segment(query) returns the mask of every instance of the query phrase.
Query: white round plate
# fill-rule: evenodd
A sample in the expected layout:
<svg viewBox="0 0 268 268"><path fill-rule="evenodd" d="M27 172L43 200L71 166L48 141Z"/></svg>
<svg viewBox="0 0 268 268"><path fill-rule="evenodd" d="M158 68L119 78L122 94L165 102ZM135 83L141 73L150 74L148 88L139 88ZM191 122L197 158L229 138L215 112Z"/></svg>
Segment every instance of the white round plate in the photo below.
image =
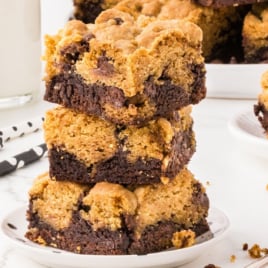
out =
<svg viewBox="0 0 268 268"><path fill-rule="evenodd" d="M261 90L261 77L264 72L268 69L268 64L262 64L264 63L256 64L213 64L207 63L206 66L207 73L206 78L207 93L207 97L216 98L223 98L246 99L256 99L258 94Z"/></svg>
<svg viewBox="0 0 268 268"><path fill-rule="evenodd" d="M252 110L244 111L236 115L229 121L228 126L230 131L238 141L240 146L245 150L250 153L258 156L267 158L268 154L268 140L264 134L264 130L261 125L257 118L254 114L252 106Z"/></svg>
<svg viewBox="0 0 268 268"><path fill-rule="evenodd" d="M83 255L72 253L57 249L38 245L26 239L24 235L27 229L27 222L25 218L26 210L26 206L15 210L5 217L1 225L1 229L4 235L11 244L23 251L23 254L37 262L50 267L61 268L102 268L106 267L113 268L126 268L157 267L161 268L176 267L194 260L203 253L207 252L208 248L212 247L215 243L224 238L230 225L228 219L223 212L215 208L210 208L208 220L213 235L214 236L205 241L188 248L176 249L144 255L122 255L118 256L90 255Z"/></svg>

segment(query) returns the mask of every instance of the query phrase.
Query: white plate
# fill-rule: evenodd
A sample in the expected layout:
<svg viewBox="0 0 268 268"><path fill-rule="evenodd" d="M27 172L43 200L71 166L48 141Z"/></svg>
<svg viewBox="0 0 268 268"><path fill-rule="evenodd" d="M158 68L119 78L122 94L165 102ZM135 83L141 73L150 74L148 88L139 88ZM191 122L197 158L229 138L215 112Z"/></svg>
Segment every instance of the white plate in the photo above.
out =
<svg viewBox="0 0 268 268"><path fill-rule="evenodd" d="M224 98L247 99L256 99L258 95L261 91L261 77L264 72L268 69L268 64L206 64L207 76L206 82L207 88L207 97L216 98Z"/></svg>
<svg viewBox="0 0 268 268"><path fill-rule="evenodd" d="M26 208L22 207L15 210L6 216L1 225L1 229L4 235L13 246L22 250L25 255L39 263L50 267L61 268L102 268L106 267L113 268L126 268L157 267L162 268L175 267L192 261L203 253L207 252L208 248L212 247L215 243L224 238L230 225L228 219L223 212L215 208L210 209L208 220L213 236L213 237L206 241L188 248L177 249L144 255L128 255L114 256L92 255L80 255L49 247L41 246L31 242L24 237L27 227L27 223L25 218Z"/></svg>
<svg viewBox="0 0 268 268"><path fill-rule="evenodd" d="M264 130L261 125L257 118L254 114L253 108L252 106L252 110L243 111L236 115L229 121L228 126L230 131L238 141L240 146L245 150L250 153L258 156L267 158L268 154L268 140L264 134Z"/></svg>

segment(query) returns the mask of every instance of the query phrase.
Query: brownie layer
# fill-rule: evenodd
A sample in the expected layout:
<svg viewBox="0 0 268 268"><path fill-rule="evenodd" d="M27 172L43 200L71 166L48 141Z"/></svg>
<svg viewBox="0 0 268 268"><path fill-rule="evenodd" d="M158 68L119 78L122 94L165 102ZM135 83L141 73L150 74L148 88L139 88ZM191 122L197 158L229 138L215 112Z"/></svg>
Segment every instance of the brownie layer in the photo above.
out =
<svg viewBox="0 0 268 268"><path fill-rule="evenodd" d="M126 223L120 230L113 231L106 229L102 229L94 231L88 223L77 212L73 214L70 226L60 231L55 230L49 225L41 221L39 217L30 210L28 211L29 228L35 228L36 232L27 232L26 237L32 241L36 242L42 240L44 245L50 246L72 252L83 254L106 255L145 254L162 251L173 247L172 240L174 233L186 230L183 226L170 221L165 222L161 222L154 226L147 227L144 231L139 239L135 239L132 232L127 226L127 219L123 218ZM196 237L204 233L210 229L206 221L197 224L190 229L194 233ZM184 242L187 246L187 236Z"/></svg>
<svg viewBox="0 0 268 268"><path fill-rule="evenodd" d="M44 99L51 102L60 104L68 108L72 108L80 112L90 115L100 116L107 120L116 124L132 124L137 125L146 123L150 120L165 116L174 111L191 104L196 104L206 96L206 88L204 82L202 73L204 69L203 65L191 66L192 70L196 77L194 85L192 85L193 91L190 95L184 89L171 83L168 78L162 78L163 83L159 85L150 80L146 81L144 87L144 93L130 98L125 97L121 89L97 84L87 85L79 75L73 74L62 74L56 76L47 84ZM132 110L137 111L132 114Z"/></svg>
<svg viewBox="0 0 268 268"><path fill-rule="evenodd" d="M71 181L85 184L105 181L124 184L148 184L160 182L163 177L171 179L188 163L195 150L195 149L192 145L192 136L186 132L177 134L173 142L175 148L171 158L170 163L164 173L162 170L162 162L158 159L143 159L139 158L134 163L130 163L127 158L127 153L121 151L117 152L114 156L107 160L99 163L94 166L87 166L82 162L77 159L75 155L67 152L58 148L53 147L49 151L49 162L50 164L49 169L50 175L56 178L56 180L63 181L67 178Z"/></svg>
<svg viewBox="0 0 268 268"><path fill-rule="evenodd" d="M74 10L74 18L81 20L86 23L94 23L95 20L98 15L103 11L114 6L121 1L119 0L73 0Z"/></svg>
<svg viewBox="0 0 268 268"><path fill-rule="evenodd" d="M29 206L27 217L29 224L26 237L37 243L84 254L143 254L160 251L175 246L179 248L192 245L196 237L209 229L206 219L209 205L209 200L201 183L196 180L190 172L184 169L173 181L166 185L161 183L152 185L136 186L128 188L121 185L103 182L90 186L84 186L70 182L58 182L51 179L45 174L36 179L30 191Z"/></svg>
<svg viewBox="0 0 268 268"><path fill-rule="evenodd" d="M150 121L147 125L141 126L132 126L124 127L110 123L94 116L89 116L62 107L58 107L47 112L44 124L45 138L49 151L50 175L58 180L68 180L86 184L107 181L115 183L130 184L142 184L155 183L167 178L172 179L189 161L195 150L195 137L192 127L192 119L190 115L190 107L185 108L178 112L169 115L169 119L159 118L161 119Z"/></svg>
<svg viewBox="0 0 268 268"><path fill-rule="evenodd" d="M81 20L86 23L92 23L96 20L95 19L103 10L102 6L103 0L96 1L88 0L73 0L74 10L74 17L77 19Z"/></svg>

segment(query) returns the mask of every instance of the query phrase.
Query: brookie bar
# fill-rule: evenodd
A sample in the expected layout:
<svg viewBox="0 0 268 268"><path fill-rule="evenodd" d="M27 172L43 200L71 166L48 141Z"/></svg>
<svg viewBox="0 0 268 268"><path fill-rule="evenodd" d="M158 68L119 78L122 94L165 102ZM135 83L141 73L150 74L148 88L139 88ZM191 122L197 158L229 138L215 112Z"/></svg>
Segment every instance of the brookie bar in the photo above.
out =
<svg viewBox="0 0 268 268"><path fill-rule="evenodd" d="M167 118L160 118L150 121L146 125L140 126L125 126L113 124L95 116L91 116L76 112L67 108L57 107L57 108L47 111L44 124L45 140L49 149L50 175L54 177L58 180L68 180L86 184L94 183L102 181L106 181L123 184L146 184L159 182L174 178L179 171L186 165L195 151L195 137L192 128L193 121L190 115L191 107L186 107L178 112L174 112Z"/></svg>
<svg viewBox="0 0 268 268"><path fill-rule="evenodd" d="M26 237L36 243L82 254L102 254L107 255L130 254L145 254L168 249L174 246L180 248L193 245L197 236L209 230L206 218L208 214L209 200L202 185L193 176L187 169L183 169L171 182L165 185L161 183L152 185L139 186L128 188L121 185L104 182L98 183L91 187L69 182L58 182L49 178L47 174L40 176L34 183L30 191L30 203L27 215L29 227Z"/></svg>
<svg viewBox="0 0 268 268"><path fill-rule="evenodd" d="M132 124L138 125L180 109L191 104L196 104L206 96L204 59L201 54L202 30L193 23L181 20L157 20L143 16L136 20L130 14L114 9L107 9L97 18L95 24L86 24L77 20L70 21L57 35L46 37L46 51L45 55L46 65L46 87L45 100L63 105L89 115L94 114L114 123L127 125Z"/></svg>

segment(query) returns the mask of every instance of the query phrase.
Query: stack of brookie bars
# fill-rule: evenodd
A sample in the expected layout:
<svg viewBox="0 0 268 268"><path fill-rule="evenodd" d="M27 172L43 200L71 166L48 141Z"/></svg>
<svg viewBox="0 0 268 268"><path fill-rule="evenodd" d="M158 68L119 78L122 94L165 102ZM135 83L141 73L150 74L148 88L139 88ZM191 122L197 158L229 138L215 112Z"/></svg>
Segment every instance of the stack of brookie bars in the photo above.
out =
<svg viewBox="0 0 268 268"><path fill-rule="evenodd" d="M202 55L202 30L195 24L186 20L170 19L162 20L144 15L135 15L112 7L100 13L93 24L86 24L78 20L71 20L54 36L46 36L46 51L44 57L46 64L46 87L45 100L58 104L54 109L47 111L44 124L45 139L49 150L49 173L42 175L35 180L30 192L27 216L29 226L26 237L37 243L83 254L144 254L165 250L173 247L180 248L193 245L196 237L209 230L207 219L209 206L209 201L203 186L187 168L187 164L195 151L196 145L190 106L198 103L206 96L204 59Z"/></svg>

